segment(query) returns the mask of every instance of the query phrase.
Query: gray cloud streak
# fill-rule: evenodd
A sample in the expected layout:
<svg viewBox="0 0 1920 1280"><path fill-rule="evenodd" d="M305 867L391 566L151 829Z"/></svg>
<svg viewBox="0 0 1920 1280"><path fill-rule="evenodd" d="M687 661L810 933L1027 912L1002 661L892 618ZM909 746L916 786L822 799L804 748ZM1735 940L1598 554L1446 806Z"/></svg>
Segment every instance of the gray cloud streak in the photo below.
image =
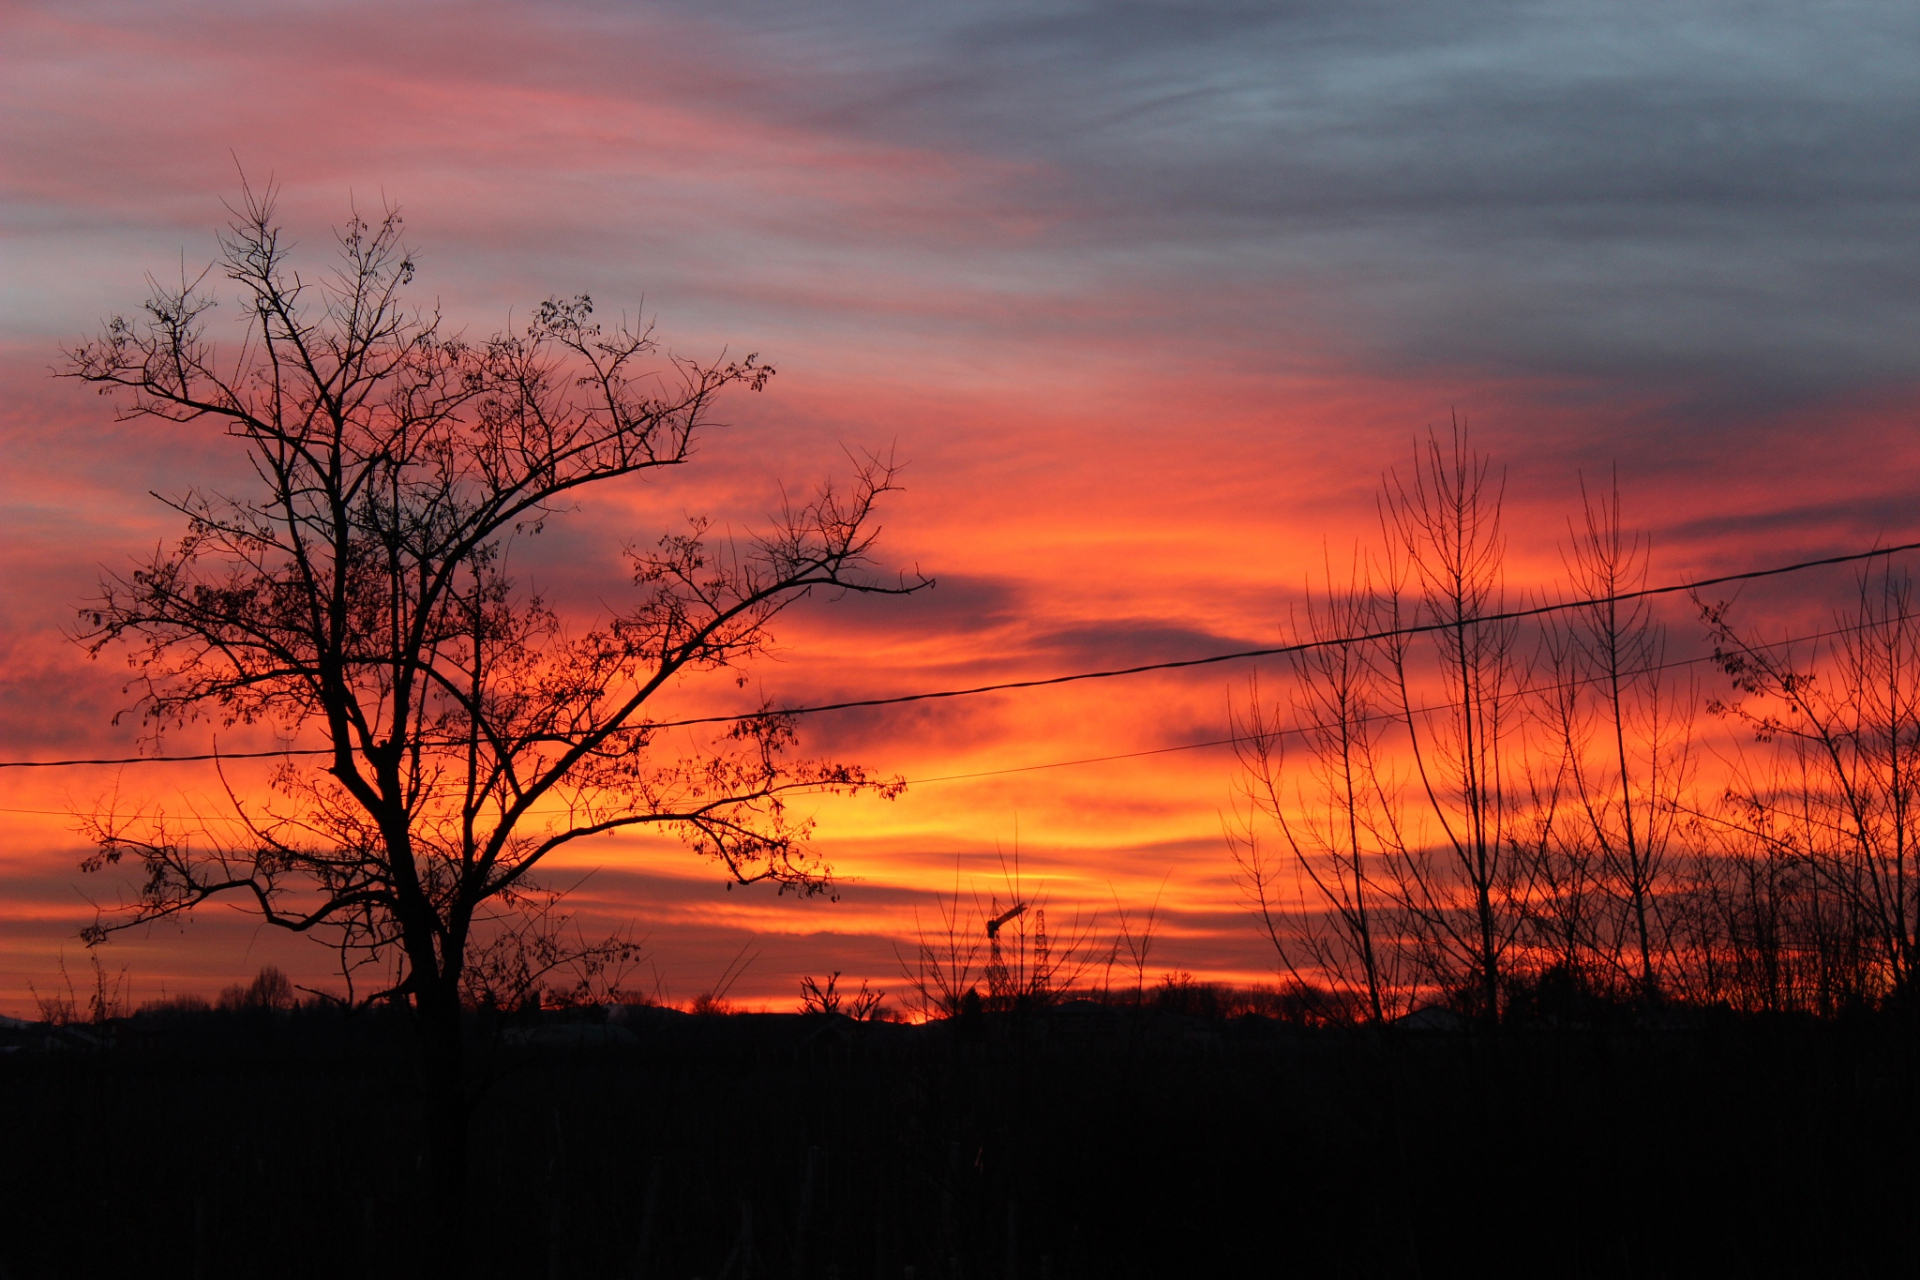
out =
<svg viewBox="0 0 1920 1280"><path fill-rule="evenodd" d="M1330 329L1347 356L1385 369L1469 366L1499 373L1720 385L1728 395L1801 396L1913 378L1920 184L1920 11L1893 4L1806 6L1701 3L1661 6L1477 3L1426 6L1142 4L797 7L771 20L762 6L700 6L707 20L739 23L739 38L768 71L727 89L822 129L1039 165L1015 199L1048 223L1038 240L1091 275L1127 275L1186 293L1167 309L1201 316L1215 287L1249 347L1270 341L1277 327Z"/></svg>

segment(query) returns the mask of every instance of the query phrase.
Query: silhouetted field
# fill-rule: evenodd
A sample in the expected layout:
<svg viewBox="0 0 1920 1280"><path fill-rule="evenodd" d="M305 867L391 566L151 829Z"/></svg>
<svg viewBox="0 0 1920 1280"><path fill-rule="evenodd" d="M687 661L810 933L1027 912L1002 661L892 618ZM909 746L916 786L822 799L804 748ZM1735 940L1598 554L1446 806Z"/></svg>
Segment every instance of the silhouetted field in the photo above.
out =
<svg viewBox="0 0 1920 1280"><path fill-rule="evenodd" d="M547 1022L481 1055L498 1075L475 1114L469 1273L477 1277L904 1277L1017 1277L1910 1275L1920 1255L1912 1024L1879 1014L1850 1020L1699 1018L1667 1029L1510 1029L1495 1034L1368 1032L1074 1005L1042 1015L976 1015L919 1028L799 1015L697 1016L642 1010L618 1027ZM291 1014L207 1014L121 1023L112 1048L0 1055L5 1157L0 1261L7 1277L405 1277L426 1266L425 1179L406 1023L305 1009Z"/></svg>

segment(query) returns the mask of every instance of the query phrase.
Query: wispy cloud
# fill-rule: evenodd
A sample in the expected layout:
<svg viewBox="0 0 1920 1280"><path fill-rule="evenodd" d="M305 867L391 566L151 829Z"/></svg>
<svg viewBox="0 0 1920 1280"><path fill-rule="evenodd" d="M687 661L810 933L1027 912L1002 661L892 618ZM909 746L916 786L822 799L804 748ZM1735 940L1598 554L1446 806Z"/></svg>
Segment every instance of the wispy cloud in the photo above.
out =
<svg viewBox="0 0 1920 1280"><path fill-rule="evenodd" d="M1378 536L1373 494L1422 428L1461 412L1508 467L1510 547L1519 588L1549 581L1578 477L1620 472L1630 518L1654 530L1656 573L1673 576L1911 533L1920 213L1920 13L1892 3L1826 5L1044 3L169 3L6 6L0 234L10 284L0 310L3 727L18 753L130 747L120 666L85 662L63 633L93 581L172 529L144 492L245 479L218 439L109 423L107 405L45 378L59 343L138 303L142 279L204 264L237 171L282 183L286 217L316 262L347 203L401 202L422 252L424 297L473 334L491 332L547 294L590 291L609 312L646 306L679 350L756 349L782 369L766 396L737 399L693 469L593 501L514 553L514 564L584 626L629 591L618 549L700 510L735 532L755 528L790 490L846 470L842 445L903 458L908 489L886 507L881 570L917 564L941 585L908 601L812 601L783 618L785 650L744 689L695 683L674 692L676 710L893 692L1192 654L1276 639L1306 579ZM1170 908L1190 914L1181 965L1250 971L1216 842L1225 757L1204 753L926 787L893 805L823 806L823 840L867 885L849 954L868 955L955 850L982 855L1018 825L1034 860L1101 900L1106 867L1148 886L1177 864ZM808 745L916 777L980 771L1200 739L1221 726L1230 671L844 716L810 724ZM715 954L768 921L721 895L662 930ZM55 832L5 854L25 883L58 884L73 841ZM3 794L21 807L60 807L65 785L11 777ZM708 892L611 877L639 910ZM25 959L0 964L0 1004L31 975Z"/></svg>

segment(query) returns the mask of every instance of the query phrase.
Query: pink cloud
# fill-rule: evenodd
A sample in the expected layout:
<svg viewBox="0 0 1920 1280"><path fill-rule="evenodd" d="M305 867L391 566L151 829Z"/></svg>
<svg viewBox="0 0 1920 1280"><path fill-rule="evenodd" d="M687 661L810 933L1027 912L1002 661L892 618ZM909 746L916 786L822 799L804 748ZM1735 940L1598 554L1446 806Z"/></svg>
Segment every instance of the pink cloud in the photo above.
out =
<svg viewBox="0 0 1920 1280"><path fill-rule="evenodd" d="M0 724L13 755L131 751L117 665L86 662L62 634L97 574L175 530L145 491L242 476L225 444L192 431L110 426L107 405L45 377L58 343L139 302L141 274L206 259L237 154L256 178L278 175L288 218L317 253L348 199L401 202L423 247L423 290L476 333L547 294L591 290L609 312L646 298L682 350L760 349L782 368L766 395L736 400L695 468L600 499L516 555L583 626L627 588L616 547L694 509L751 528L790 486L846 470L838 445L899 450L909 488L885 508L884 567L916 563L944 585L909 602L806 605L784 620L785 652L740 692L717 680L674 692L676 714L736 708L749 693L802 702L1029 677L1276 641L1307 577L1377 536L1374 496L1383 470L1407 464L1416 433L1462 410L1485 447L1510 464L1509 536L1515 592L1547 587L1579 477L1619 464L1630 516L1654 532L1656 577L1729 570L1911 534L1913 391L1873 384L1732 415L1723 390L1424 354L1396 368L1352 336L1358 302L1386 273L1343 276L1335 293L1254 256L1087 231L1109 213L1057 162L994 137L879 129L804 103L821 67L715 22L649 9L621 22L521 6L248 8L176 6L9 9L7 248L23 285L6 316L0 558L6 577ZM854 880L839 905L730 894L671 846L598 845L571 870L608 869L582 889L583 912L609 928L636 919L676 965L675 993L692 995L747 934L777 940L742 991L784 1001L798 976L840 962L867 976L952 873L956 850L985 893L1017 826L1027 866L1085 909L1147 896L1171 868L1169 966L1251 978L1265 965L1232 889L1218 827L1231 767L1217 749L919 785L897 802L821 802L821 847ZM806 745L919 779L1110 755L1221 736L1233 668L810 721ZM0 852L0 919L32 942L1 945L0 1006L15 1010L87 913L72 888L78 841L56 813ZM219 986L266 954L248 928L222 914L185 941L158 934L126 953L156 981ZM84 807L111 777L0 777L16 809ZM217 793L210 772L127 769L120 785L160 797ZM1815 591L1780 606L1817 618Z"/></svg>

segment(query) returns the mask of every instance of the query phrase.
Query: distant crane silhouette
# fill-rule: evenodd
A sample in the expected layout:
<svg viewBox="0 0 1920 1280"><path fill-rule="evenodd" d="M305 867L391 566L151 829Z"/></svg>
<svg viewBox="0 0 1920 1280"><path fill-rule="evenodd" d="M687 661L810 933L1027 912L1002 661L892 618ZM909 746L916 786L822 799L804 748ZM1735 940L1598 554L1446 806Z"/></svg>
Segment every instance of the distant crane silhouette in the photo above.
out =
<svg viewBox="0 0 1920 1280"><path fill-rule="evenodd" d="M1022 901L986 921L986 932L990 945L990 954L986 972L990 994L1003 999L1011 995L1009 977L1002 956L999 936L1002 926L1025 913L1028 904Z"/></svg>
<svg viewBox="0 0 1920 1280"><path fill-rule="evenodd" d="M1025 949L1023 945L1021 972L1018 979L1020 990L1015 990L1015 980L1003 960L1000 943L1000 934L1003 926L1026 913L1030 903L1021 901L986 921L986 934L990 944L990 954L987 969L989 984L996 995L1007 998L1032 994L1046 984L1048 952L1044 911L1037 908L1033 913L1034 918L1032 972L1027 972Z"/></svg>
<svg viewBox="0 0 1920 1280"><path fill-rule="evenodd" d="M998 935L1002 926L1025 912L1028 904L1021 902L986 922L986 933L993 946L993 957L998 960Z"/></svg>

